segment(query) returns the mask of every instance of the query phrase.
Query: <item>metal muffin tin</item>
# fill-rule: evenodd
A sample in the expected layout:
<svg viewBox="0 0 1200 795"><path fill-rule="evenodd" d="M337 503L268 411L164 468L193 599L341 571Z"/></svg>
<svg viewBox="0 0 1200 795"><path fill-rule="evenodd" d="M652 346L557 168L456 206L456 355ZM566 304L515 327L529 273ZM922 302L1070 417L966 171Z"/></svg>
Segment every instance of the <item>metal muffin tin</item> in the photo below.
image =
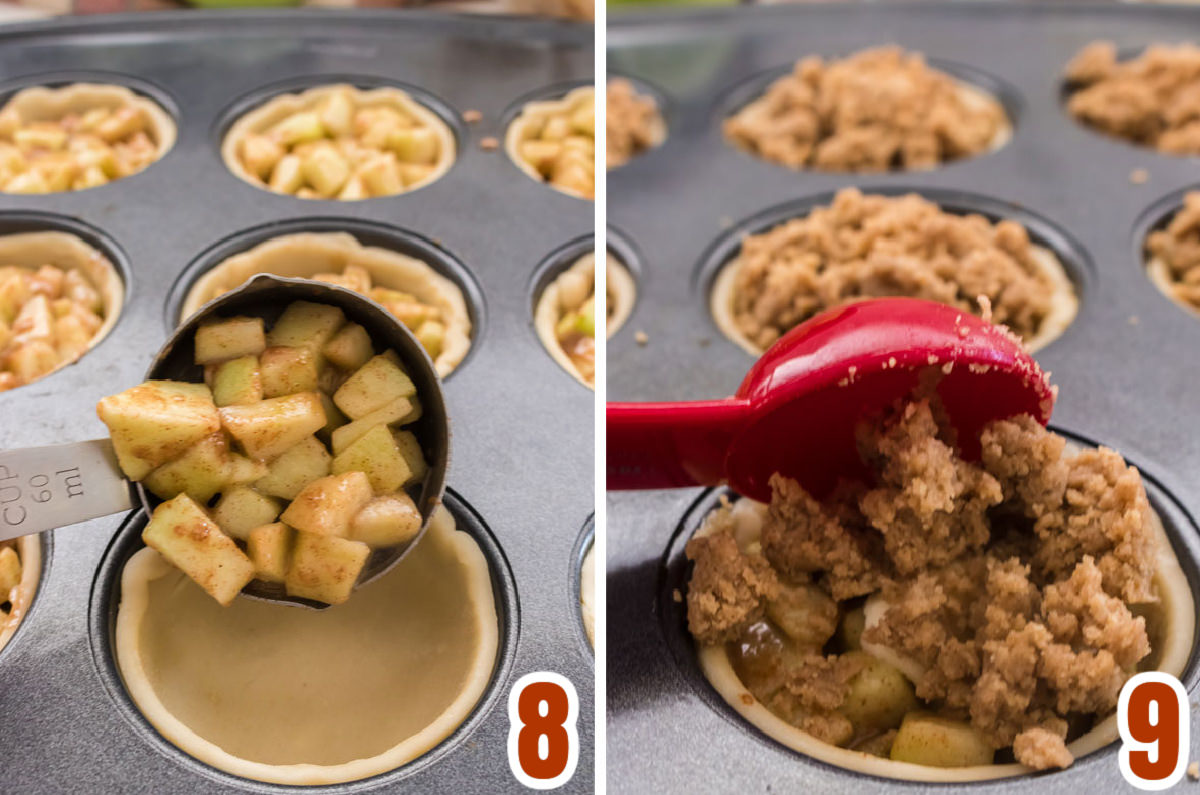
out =
<svg viewBox="0 0 1200 795"><path fill-rule="evenodd" d="M331 787L288 788L240 779L200 764L159 737L130 702L110 657L110 631L119 566L137 546L144 515L113 516L46 535L44 573L32 608L0 658L0 792L491 792L520 790L508 767L506 697L513 681L527 671L555 670L572 680L579 694L581 756L569 792L591 792L594 767L594 660L580 641L577 580L579 534L593 510L593 393L578 384L544 352L532 327L533 273L551 252L592 231L593 206L528 180L500 150L485 151L480 139L504 136L503 115L515 99L548 86L590 78L593 29L567 23L374 11L290 11L282 12L190 12L68 20L7 27L0 34L0 98L25 85L91 80L123 83L153 96L175 117L180 135L173 149L142 173L93 190L38 196L0 195L0 233L50 226L72 230L110 255L126 281L126 307L110 335L77 363L37 382L0 395L0 449L53 444L104 436L93 406L100 397L136 384L173 327L183 292L201 267L278 232L345 229L364 241L423 256L462 286L474 321L472 353L445 381L445 395L454 433L447 502L460 527L475 535L490 561L502 635L495 677L480 704L460 729L424 757L389 774ZM441 179L414 192L357 202L307 201L262 191L229 174L218 154L220 136L247 96L340 80L408 85L450 122L459 142L456 162ZM483 113L477 125L460 120L467 109Z"/></svg>
<svg viewBox="0 0 1200 795"><path fill-rule="evenodd" d="M607 343L609 400L712 399L733 393L754 359L719 332L708 310L708 290L714 270L735 251L736 234L797 214L845 186L885 192L925 191L951 208L1032 220L1033 236L1062 255L1080 294L1080 313L1064 334L1036 355L1061 390L1051 427L1118 450L1140 468L1195 592L1200 593L1200 435L1191 431L1200 417L1194 398L1200 390L1200 321L1160 293L1143 271L1143 234L1180 203L1180 190L1200 184L1196 161L1166 156L1106 136L1077 124L1063 109L1063 67L1080 48L1096 39L1113 39L1121 49L1200 38L1195 11L1179 7L983 3L802 6L621 13L609 19L608 70L646 85L664 101L668 139L608 175L608 224L638 252L639 298L629 322ZM675 591L687 583L682 547L714 500L714 491L694 490L607 494L607 776L611 793L807 790L825 792L909 792L937 787L867 777L809 759L772 741L733 712L700 675ZM862 175L790 170L746 154L723 142L721 120L802 55L834 56L892 43L927 54L933 61L998 93L1015 121L1014 137L1003 149L926 171ZM1114 744L1062 771L969 785L972 792L1109 792L1123 787ZM1199 677L1195 652L1183 679L1194 699ZM1130 181L1135 168L1149 173L1145 185ZM1192 732L1200 731L1200 715L1192 708Z"/></svg>

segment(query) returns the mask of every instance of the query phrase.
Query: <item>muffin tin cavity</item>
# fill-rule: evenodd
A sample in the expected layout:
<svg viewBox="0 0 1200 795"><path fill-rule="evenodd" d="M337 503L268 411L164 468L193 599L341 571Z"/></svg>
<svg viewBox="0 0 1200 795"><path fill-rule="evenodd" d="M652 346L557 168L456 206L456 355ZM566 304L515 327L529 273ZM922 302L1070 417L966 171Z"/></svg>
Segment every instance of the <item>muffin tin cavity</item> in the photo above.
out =
<svg viewBox="0 0 1200 795"><path fill-rule="evenodd" d="M13 540L8 546L16 555L19 560L20 570L16 585L11 590L0 594L0 656L11 645L36 604L38 592L48 570L52 545L50 533L26 536ZM2 513L6 487L0 478L0 513ZM5 545L0 544L0 554L8 557L9 553L4 553ZM6 561L0 561L6 568L11 565L11 558Z"/></svg>
<svg viewBox="0 0 1200 795"><path fill-rule="evenodd" d="M1022 102L1018 91L994 75L964 63L925 56L927 68L948 76L959 84L965 101L972 104L993 101L998 104L1005 117L988 146L981 151L939 162L928 167L908 168L893 166L885 171L901 173L943 168L962 161L989 155L1005 147L1013 136L1020 117ZM794 72L796 63L810 55L823 56L826 66L876 47L865 46L857 50L825 55L821 53L797 52L795 61L757 73L734 84L722 93L715 104L716 116L711 120L725 148L779 168L788 168L784 164L770 160L735 143L724 135L724 123L752 103L763 98L772 84ZM829 173L853 173L853 170L832 169L811 163L798 167L802 170ZM917 50L906 50L905 55L913 54ZM876 173L881 169L869 169Z"/></svg>
<svg viewBox="0 0 1200 795"><path fill-rule="evenodd" d="M594 198L595 179L594 136L594 115L595 99L593 82L576 82L551 86L529 93L513 103L503 115L504 148L510 162L528 177L548 187L573 197L590 200ZM592 104L591 132L576 123L576 114L583 111L590 95ZM547 134L553 124L554 132Z"/></svg>
<svg viewBox="0 0 1200 795"><path fill-rule="evenodd" d="M811 756L769 737L735 710L713 686L703 672L698 656L699 649L688 630L686 598L692 567L685 554L686 545L710 513L719 507L723 498L738 498L724 489L710 489L703 492L687 509L661 559L656 596L656 611L662 637L679 672L687 682L693 695L723 717L733 728L758 740L782 763L809 767L823 763L842 767L856 760L852 753L816 742ZM1192 601L1200 598L1200 537L1188 511L1151 476L1142 469L1142 478L1151 506L1161 519L1176 558L1190 588ZM937 775L914 776L912 771L887 770L892 763L874 758L873 763L849 770L849 774L931 781L967 781L950 768L928 768ZM1187 687L1193 687L1200 677L1197 662L1198 621L1193 610L1182 607L1180 625L1193 636L1190 647L1179 646L1176 657L1187 660L1179 677ZM1072 768L1086 766L1099 757L1103 764L1116 765L1116 728L1111 724L1112 741L1085 749ZM992 775L972 778L1007 778L1027 775L1022 767L1010 765L996 765ZM1057 430L1070 442L1085 446L1095 446L1091 441ZM1064 774L1052 772L1040 774L1040 779Z"/></svg>
<svg viewBox="0 0 1200 795"><path fill-rule="evenodd" d="M461 296L445 295L446 307L454 307L453 315L461 321L465 312L465 322L445 323L454 330L446 334L445 350L433 358L440 374L446 378L469 358L482 333L486 315L482 290L470 270L452 254L437 244L413 232L374 222L339 218L309 218L278 222L242 231L212 246L193 260L183 271L172 287L167 303L166 324L171 331L189 314L213 298L220 287L231 289L241 283L230 273L231 281L226 281L216 269L232 257L250 251L267 242L293 235L313 234L337 236L349 235L362 246L380 248L412 258L428 266L439 279L448 280L449 293L457 291ZM357 261L353 255L345 257L333 250L329 259L314 256L309 263L287 259L289 272L276 275L311 277L345 261ZM373 257L366 268L374 286L406 292L408 267L401 273L370 267L378 263ZM325 244L331 247L353 243L332 239ZM245 270L256 270L239 264L236 270L239 278ZM445 294L444 287L429 285L429 289Z"/></svg>
<svg viewBox="0 0 1200 795"><path fill-rule="evenodd" d="M123 74L94 71L65 71L31 75L0 83L0 139L17 144L23 153L35 155L28 170L14 161L10 150L4 152L0 164L1 192L12 194L50 194L88 190L133 177L157 164L173 149L177 136L179 108L168 93L154 84ZM69 131L73 138L68 147L65 127L59 132L44 129L69 114L78 117ZM53 167L43 165L53 158L70 161ZM13 136L17 127L25 128L23 141ZM17 174L23 174L16 185L7 184ZM103 111L112 112L104 118Z"/></svg>
<svg viewBox="0 0 1200 795"><path fill-rule="evenodd" d="M117 616L122 599L121 584L122 574L131 557L144 547L139 537L147 519L139 511L129 518L110 544L100 564L93 581L89 614L90 646L96 669L114 707L148 745L183 768L228 786L259 791L291 791L286 788L258 783L215 769L193 758L163 737L146 718L132 699L116 658ZM395 769L361 780L332 785L329 792L357 792L395 785L403 779L431 766L461 743L469 740L502 695L501 688L509 676L518 637L520 612L514 578L499 544L484 521L463 498L448 489L445 504L458 530L467 533L478 547L487 563L498 624L497 655L490 680L467 717L441 741L425 753Z"/></svg>
<svg viewBox="0 0 1200 795"><path fill-rule="evenodd" d="M0 369L0 379L13 376L5 371L20 369L14 360L24 356L24 367L38 366L28 374L33 378L23 378L19 375L7 386L0 380L0 394L40 382L85 357L108 336L120 318L125 301L130 269L123 252L106 234L78 220L48 213L25 211L0 211L0 272L8 265L32 274L45 264L66 272L54 295L49 293L41 320L23 311L38 294L18 290L0 274L0 305L0 324L0 333L0 353L4 353L8 365ZM20 345L19 337L26 336L30 345ZM16 311L15 318L6 317L6 311ZM50 358L43 362L36 361L43 355ZM33 365L26 354L33 356Z"/></svg>
<svg viewBox="0 0 1200 795"><path fill-rule="evenodd" d="M217 150L226 167L241 180L265 190L298 198L350 201L371 198L383 198L413 192L440 179L453 167L465 136L460 116L445 102L421 88L380 78L351 75L324 75L290 80L264 87L234 102L222 115L217 127ZM392 123L390 131L358 116L360 111L400 114L407 119L404 131ZM355 140L355 147L317 146L312 142ZM330 110L331 100L341 103L340 114ZM415 128L423 131L421 141L408 134ZM290 123L302 117L310 124L298 126ZM420 167L419 173L410 173L407 163ZM246 159L253 143L255 161Z"/></svg>
<svg viewBox="0 0 1200 795"><path fill-rule="evenodd" d="M595 557L595 514L588 517L581 530L571 556L568 595L573 606L572 612L586 653L594 660L594 615L597 606L595 600L595 584L599 576L603 576L603 567L597 570L597 561ZM586 584L590 578L591 584ZM589 604L585 608L585 601Z"/></svg>
<svg viewBox="0 0 1200 795"><path fill-rule="evenodd" d="M1052 222L1021 206L962 191L917 187L888 186L883 188L862 187L862 194L896 197L914 193L938 205L943 212L958 215L979 214L993 223L1008 219L1017 222L1027 229L1032 244L1049 252L1062 267L1046 267L1058 289L1074 291L1074 306L1056 304L1043 321L1032 346L1035 350L1053 342L1073 320L1082 301L1093 270L1088 254L1072 236ZM808 216L816 208L828 207L835 198L835 193L825 193L769 208L731 227L711 245L698 264L695 275L712 321L728 339L751 354L758 356L758 345L737 328L732 309L736 274L735 261L740 255L744 237L765 232L790 220Z"/></svg>
<svg viewBox="0 0 1200 795"><path fill-rule="evenodd" d="M1171 268L1166 259L1150 247L1152 236L1161 235L1168 246L1173 238L1180 241L1180 260L1186 262L1194 245L1188 240L1196 234L1192 229L1184 229L1180 238L1169 237L1169 227L1181 213L1192 213L1184 206L1188 196L1197 192L1195 188L1185 188L1160 199L1145 211L1134 227L1134 261L1154 285L1164 296L1193 317L1200 318L1200 263L1189 268L1181 267ZM1194 272L1190 282L1184 280Z"/></svg>

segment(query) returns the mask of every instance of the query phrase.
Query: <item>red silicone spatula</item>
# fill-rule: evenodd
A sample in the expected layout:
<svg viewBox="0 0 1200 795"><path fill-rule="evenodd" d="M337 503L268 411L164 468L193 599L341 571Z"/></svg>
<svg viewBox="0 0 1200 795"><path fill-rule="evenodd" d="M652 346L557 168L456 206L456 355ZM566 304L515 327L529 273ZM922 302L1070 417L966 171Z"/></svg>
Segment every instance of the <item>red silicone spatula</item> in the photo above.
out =
<svg viewBox="0 0 1200 795"><path fill-rule="evenodd" d="M1051 414L1055 396L1046 376L1013 335L974 316L942 304L909 298L883 298L854 303L822 313L793 329L776 342L750 370L734 397L722 400L667 403L609 403L607 409L607 480L609 489L653 489L726 483L743 495L765 501L771 496L767 481L776 471L797 480L814 496L825 496L841 478L864 480L868 476L855 444L855 425L913 393L922 377L941 376L936 386L966 458L978 458L978 432L990 421L1027 413L1045 425Z"/></svg>

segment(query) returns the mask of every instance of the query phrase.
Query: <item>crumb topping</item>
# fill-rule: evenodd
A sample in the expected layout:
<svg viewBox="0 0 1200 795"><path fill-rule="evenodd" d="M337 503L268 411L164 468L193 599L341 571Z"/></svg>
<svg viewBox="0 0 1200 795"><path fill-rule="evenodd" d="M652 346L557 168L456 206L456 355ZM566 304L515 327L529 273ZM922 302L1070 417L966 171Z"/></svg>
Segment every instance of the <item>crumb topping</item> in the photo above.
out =
<svg viewBox="0 0 1200 795"><path fill-rule="evenodd" d="M904 674L923 712L958 722L988 745L1035 769L1065 767L1073 762L1067 744L1115 709L1121 686L1152 652L1144 612L1158 601L1153 579L1158 546L1151 511L1137 470L1106 448L1067 454L1064 440L1026 416L991 423L981 433L982 457L976 462L962 460L937 406L917 399L859 430L860 451L877 478L868 486L842 486L820 503L795 482L776 475L758 535L740 527L728 505L717 510L686 549L695 566L687 597L690 631L702 645L725 644L744 686L773 713L826 742L888 755L898 725L856 725L847 695L878 666Z"/></svg>
<svg viewBox="0 0 1200 795"><path fill-rule="evenodd" d="M1008 219L994 223L979 215L958 215L941 210L937 205L916 194L893 197L865 194L852 188L839 191L830 205L744 238L738 259L732 310L737 328L755 344L765 349L788 330L825 309L872 297L906 296L938 301L978 315L989 305L994 323L1004 324L1026 340L1035 335L1051 312L1056 288L1024 226Z"/></svg>
<svg viewBox="0 0 1200 795"><path fill-rule="evenodd" d="M1067 65L1065 77L1075 90L1067 101L1067 110L1079 121L1108 134L1170 154L1181 155L1200 155L1200 47L1190 44L1150 46L1138 57L1121 60L1113 42L1099 41L1088 45Z"/></svg>
<svg viewBox="0 0 1200 795"><path fill-rule="evenodd" d="M769 161L793 168L812 167L824 170L864 172L924 168L990 150L1008 125L1004 110L996 100L927 65L923 55L892 46L863 51L845 58L828 61L814 55L797 61L791 73L774 81L762 95L725 121L723 134L735 145Z"/></svg>
<svg viewBox="0 0 1200 795"><path fill-rule="evenodd" d="M624 164L637 155L659 144L663 135L664 122L656 103L653 98L639 93L628 79L615 78L608 81L606 96L606 161L608 170Z"/></svg>
<svg viewBox="0 0 1200 795"><path fill-rule="evenodd" d="M1183 207L1175 214L1164 228L1153 232L1147 238L1146 246L1148 254L1159 262L1165 271L1166 287L1170 296L1184 305L1200 311L1200 191L1191 191L1184 195Z"/></svg>

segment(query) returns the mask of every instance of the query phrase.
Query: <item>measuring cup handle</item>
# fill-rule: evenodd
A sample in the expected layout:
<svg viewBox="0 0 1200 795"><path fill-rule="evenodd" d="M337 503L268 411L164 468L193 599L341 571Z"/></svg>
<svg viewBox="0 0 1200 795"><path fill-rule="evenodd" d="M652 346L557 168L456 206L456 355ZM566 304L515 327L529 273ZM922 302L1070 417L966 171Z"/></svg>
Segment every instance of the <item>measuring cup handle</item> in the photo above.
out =
<svg viewBox="0 0 1200 795"><path fill-rule="evenodd" d="M111 442L106 439L37 448L0 451L0 541L54 529L131 509L132 500L128 484L119 468Z"/></svg>
<svg viewBox="0 0 1200 795"><path fill-rule="evenodd" d="M608 403L607 408L607 488L611 490L655 489L719 484L725 480L725 459L732 439L744 424L749 406L748 401L732 398L724 400L668 403Z"/></svg>

